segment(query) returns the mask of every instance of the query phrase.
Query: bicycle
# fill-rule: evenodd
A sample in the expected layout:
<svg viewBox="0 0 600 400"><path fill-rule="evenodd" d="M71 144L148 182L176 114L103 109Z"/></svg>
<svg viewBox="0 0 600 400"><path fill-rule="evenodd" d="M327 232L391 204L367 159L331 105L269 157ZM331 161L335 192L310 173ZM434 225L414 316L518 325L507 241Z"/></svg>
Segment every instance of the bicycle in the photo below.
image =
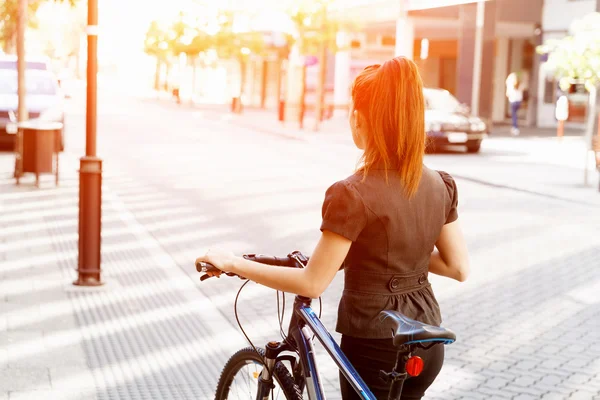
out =
<svg viewBox="0 0 600 400"><path fill-rule="evenodd" d="M237 317L237 299L247 280L237 294L234 309L236 318L244 335L251 346L238 351L227 361L220 375L215 396L215 400L222 400L240 396L240 391L247 398L264 399L275 398L275 388L278 396L282 393L288 400L301 400L305 390L310 400L320 400L325 399L324 391L317 367L312 339L316 337L348 381L361 398L371 400L376 399L325 327L311 307L312 299L299 295L295 297L292 316L288 330L288 335L284 337L282 327L283 315L279 316L280 325L283 341L271 341L267 343L264 350L256 348L244 331ZM381 311L379 320L390 318L393 323L393 344L398 350L395 366L391 372L380 371L380 378L391 383L388 400L400 400L404 381L410 376L418 376L422 371L424 366L422 358L411 354L418 348L426 349L439 344L452 344L457 338L451 330L422 323L411 319L396 311ZM246 259L275 266L298 268L305 268L309 258L295 250L284 258L252 254L243 255ZM197 272L209 272L218 270L209 263L200 262L196 264ZM251 370L241 372L240 380L236 381L239 373L249 365ZM236 385L240 383L248 385L242 390ZM201 282L211 276L202 275ZM284 361L289 362L290 368L285 365ZM237 276L228 272L227 276Z"/></svg>

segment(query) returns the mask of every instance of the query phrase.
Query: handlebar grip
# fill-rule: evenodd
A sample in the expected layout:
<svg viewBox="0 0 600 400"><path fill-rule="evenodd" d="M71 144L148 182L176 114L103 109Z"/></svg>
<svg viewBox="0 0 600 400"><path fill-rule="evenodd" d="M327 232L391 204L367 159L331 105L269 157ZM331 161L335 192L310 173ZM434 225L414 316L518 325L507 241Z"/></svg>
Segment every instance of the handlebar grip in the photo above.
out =
<svg viewBox="0 0 600 400"><path fill-rule="evenodd" d="M196 267L198 272L216 272L218 271L228 276L237 276L241 279L246 279L233 273L227 273L220 270L212 264L204 262L196 262ZM201 276L200 280L201 282L207 279L211 278L211 275L205 274Z"/></svg>
<svg viewBox="0 0 600 400"><path fill-rule="evenodd" d="M196 267L198 272L207 272L220 271L215 266L209 263L208 263L200 261L196 262Z"/></svg>

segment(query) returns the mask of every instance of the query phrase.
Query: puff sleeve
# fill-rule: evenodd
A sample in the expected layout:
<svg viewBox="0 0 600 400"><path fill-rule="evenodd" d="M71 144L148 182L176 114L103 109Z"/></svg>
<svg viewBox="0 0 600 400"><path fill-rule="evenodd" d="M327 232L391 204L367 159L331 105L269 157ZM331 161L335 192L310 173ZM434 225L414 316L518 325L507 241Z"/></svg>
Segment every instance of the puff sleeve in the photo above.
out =
<svg viewBox="0 0 600 400"><path fill-rule="evenodd" d="M362 198L355 188L350 184L344 181L339 181L329 187L326 193L322 209L322 218L321 231L327 230L345 237L354 243L367 223L367 213Z"/></svg>
<svg viewBox="0 0 600 400"><path fill-rule="evenodd" d="M457 209L458 205L458 192L456 184L452 176L447 173L442 171L438 171L444 182L446 187L447 193L445 209L446 211L446 219L445 224L447 224L456 221L458 218L458 213Z"/></svg>

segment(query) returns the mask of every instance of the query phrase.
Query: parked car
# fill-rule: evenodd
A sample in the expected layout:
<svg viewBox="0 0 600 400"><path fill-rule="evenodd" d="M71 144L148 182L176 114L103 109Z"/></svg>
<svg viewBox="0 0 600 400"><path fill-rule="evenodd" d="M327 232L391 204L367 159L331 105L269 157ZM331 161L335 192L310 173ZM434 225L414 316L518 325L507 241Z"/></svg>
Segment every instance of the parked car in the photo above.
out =
<svg viewBox="0 0 600 400"><path fill-rule="evenodd" d="M26 69L31 70L50 70L50 63L46 57L30 57L26 59ZM0 69L12 69L17 70L17 57L14 55L8 55L2 54L0 57Z"/></svg>
<svg viewBox="0 0 600 400"><path fill-rule="evenodd" d="M64 123L64 97L54 74L46 69L26 69L26 105L30 119ZM16 68L0 68L0 144L14 146L16 134L11 117L17 114L18 102L18 80ZM61 132L60 151L64 150L64 127Z"/></svg>
<svg viewBox="0 0 600 400"><path fill-rule="evenodd" d="M470 115L468 107L462 104L447 90L440 89L424 88L424 94L426 105L426 117L425 115L427 136L431 142L430 148L436 149L441 145L465 145L468 152L473 153L479 152L482 140L487 137L489 133L486 123L478 117Z"/></svg>

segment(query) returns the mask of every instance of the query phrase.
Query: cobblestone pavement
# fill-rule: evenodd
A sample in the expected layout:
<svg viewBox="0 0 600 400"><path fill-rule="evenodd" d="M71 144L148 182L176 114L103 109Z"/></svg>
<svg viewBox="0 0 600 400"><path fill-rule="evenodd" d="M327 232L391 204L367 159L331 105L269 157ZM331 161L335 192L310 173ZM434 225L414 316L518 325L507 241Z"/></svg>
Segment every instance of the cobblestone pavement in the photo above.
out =
<svg viewBox="0 0 600 400"><path fill-rule="evenodd" d="M199 284L192 260L210 246L226 247L237 253L254 252L282 255L296 248L310 254L319 234L320 208L326 186L351 173L357 152L335 142L304 141L268 136L236 125L226 119L212 118L170 105L133 101L109 95L100 102L99 154L105 160L103 216L103 265L107 286L92 291L72 288L77 255L77 156L83 154L83 114L75 106L69 122L67 151L61 160L64 171L61 186L55 190L48 177L37 190L26 183L17 189L10 178L11 156L0 154L0 399L188 399L211 398L220 369L230 354L245 344L234 318L232 304L241 281L234 279L215 279ZM527 181L539 179L523 164L515 163L521 141L507 158L508 145L492 141L479 157L450 153L428 156L426 163L452 173L469 171L468 179L459 179L460 214L471 252L473 274L463 285L437 277L431 278L447 326L457 332L458 342L447 347L445 367L425 398L429 399L600 399L600 240L600 218L593 188L579 188L590 201L574 201L565 196L550 196L523 190ZM278 336L275 292L250 283L241 295L239 314L245 330L257 345ZM323 322L332 330L342 283L341 273L323 296ZM338 398L336 368L320 353L320 364L329 398ZM499 176L508 169L515 179L502 186L486 184L490 175Z"/></svg>

